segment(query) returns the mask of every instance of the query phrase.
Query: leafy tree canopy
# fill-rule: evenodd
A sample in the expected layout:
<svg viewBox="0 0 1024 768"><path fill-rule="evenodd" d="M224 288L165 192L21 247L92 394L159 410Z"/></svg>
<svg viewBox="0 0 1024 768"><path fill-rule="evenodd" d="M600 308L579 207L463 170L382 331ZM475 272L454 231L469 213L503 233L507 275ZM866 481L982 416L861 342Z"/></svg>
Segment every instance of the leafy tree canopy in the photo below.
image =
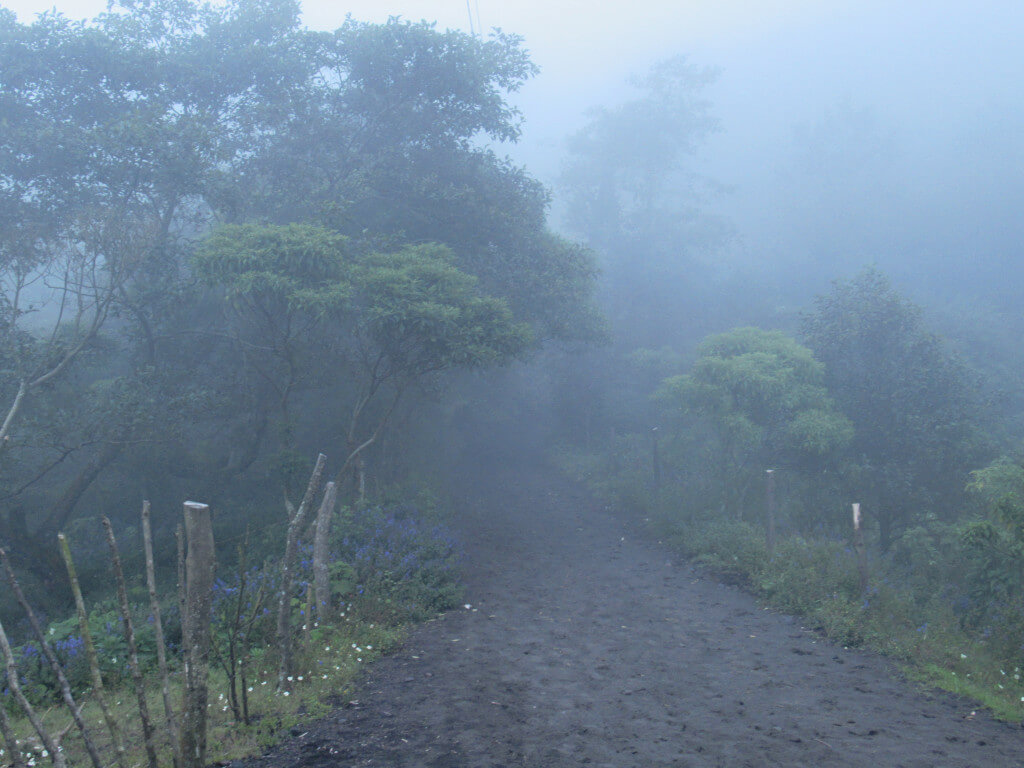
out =
<svg viewBox="0 0 1024 768"><path fill-rule="evenodd" d="M678 412L709 419L722 437L730 453L742 462L773 462L827 455L844 446L852 436L852 428L848 420L836 411L825 389L823 365L814 359L810 351L783 333L752 328L740 328L708 338L700 346L697 359L690 374L666 379L658 393L660 399Z"/></svg>
<svg viewBox="0 0 1024 768"><path fill-rule="evenodd" d="M855 432L850 454L859 468L855 483L877 512L884 546L914 519L930 511L949 515L956 510L969 471L983 453L977 427L980 411L972 374L945 347L941 340L926 328L919 308L897 293L883 275L870 268L850 280L834 282L831 292L816 299L814 311L803 318L803 334L816 357L825 364L825 382L841 410L853 421Z"/></svg>

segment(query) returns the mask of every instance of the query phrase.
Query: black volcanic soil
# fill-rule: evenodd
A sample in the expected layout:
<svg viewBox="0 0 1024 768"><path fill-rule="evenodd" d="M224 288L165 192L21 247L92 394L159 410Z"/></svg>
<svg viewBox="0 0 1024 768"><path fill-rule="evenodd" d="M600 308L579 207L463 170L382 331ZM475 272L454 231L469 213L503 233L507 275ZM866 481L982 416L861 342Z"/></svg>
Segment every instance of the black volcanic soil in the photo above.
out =
<svg viewBox="0 0 1024 768"><path fill-rule="evenodd" d="M460 489L464 507L455 521L467 548L467 609L460 608L415 630L402 650L372 665L355 700L293 740L249 764L249 768L303 768L352 766L462 768L490 766L648 768L663 766L847 766L885 768L900 766L1024 766L1024 729L972 713L972 704L940 692L924 692L905 682L885 659L828 644L790 617L765 611L748 595L707 578L638 535L624 519L599 506L579 488L542 471L525 472L512 467L466 477Z"/></svg>

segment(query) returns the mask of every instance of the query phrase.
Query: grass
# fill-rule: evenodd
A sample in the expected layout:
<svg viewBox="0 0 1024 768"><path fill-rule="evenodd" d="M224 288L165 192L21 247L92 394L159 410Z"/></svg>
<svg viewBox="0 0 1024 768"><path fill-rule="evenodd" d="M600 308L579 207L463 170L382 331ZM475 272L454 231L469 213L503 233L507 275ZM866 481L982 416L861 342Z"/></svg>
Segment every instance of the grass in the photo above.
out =
<svg viewBox="0 0 1024 768"><path fill-rule="evenodd" d="M332 707L350 698L354 682L366 665L393 649L404 637L405 625L362 621L359 609L331 625L315 626L305 637L296 654L296 670L287 693L276 691L277 657L270 652L254 655L247 673L250 725L236 719L229 703L228 680L224 671L212 665L209 684L207 763L224 763L258 754L287 736L290 730L326 715ZM122 726L129 767L146 765L145 747L134 689L123 684L104 692L117 722ZM147 680L147 707L157 732L155 739L160 765L170 765L172 756L158 679L151 675ZM100 755L114 755L114 748L95 697L85 697L78 702ZM32 766L48 759L37 736L24 716L13 721L25 760ZM70 725L71 719L66 709L54 702L52 706L36 709L50 733L59 733ZM78 730L72 728L64 739L63 749L71 766L90 763ZM177 708L182 698L179 673L172 676L172 700ZM0 764L7 760L0 746Z"/></svg>
<svg viewBox="0 0 1024 768"><path fill-rule="evenodd" d="M213 644L225 650L234 636L241 660L236 684L245 673L244 692L236 685L237 705L233 707L228 674L212 652L208 695L207 763L225 763L259 753L351 697L354 682L366 666L401 642L409 624L429 618L462 602L458 545L434 512L407 505L370 506L348 516L335 533L330 580L336 612L329 623L295 626L293 671L284 690L277 690L276 616L267 606L265 596L276 594L278 568L270 561L246 571L244 564L214 586ZM136 695L125 668L125 648L117 617L101 605L95 606L89 621L106 684L105 697L123 731L128 767L144 766L148 762ZM90 765L84 742L59 697L51 674L32 642L14 649L23 685L50 734L65 733L63 749L71 766ZM51 644L63 650L67 675L82 692L78 697L90 736L107 763L114 766L116 752L97 700L89 695L90 683L76 618L70 618L50 624ZM155 635L145 606L137 606L136 629L146 680L146 705L156 732L154 740L161 765L171 765L172 753L155 659ZM0 704L9 713L25 761L34 766L47 757L33 728L10 696L0 690ZM173 672L171 696L175 710L182 708L181 670ZM296 571L305 583L312 579L310 556L306 552ZM293 602L293 621L301 623L308 607L297 595ZM165 634L177 643L177 618L164 624ZM5 744L0 743L0 766L9 761ZM243 692L248 704L248 718L241 705ZM176 605L164 617L177 617Z"/></svg>
<svg viewBox="0 0 1024 768"><path fill-rule="evenodd" d="M562 471L587 484L600 497L648 515L653 535L693 560L709 568L722 579L742 586L772 608L800 616L804 623L844 646L870 649L896 659L910 679L970 698L1005 721L1024 722L1024 687L1021 670L1024 658L1018 642L968 631L942 591L942 574L913 585L885 562L873 562L868 592L861 593L854 554L841 542L791 536L778 538L774 558L768 555L763 529L746 522L711 514L691 514L679 500L650 493L641 471L634 467L615 475L598 458L563 450L554 460Z"/></svg>

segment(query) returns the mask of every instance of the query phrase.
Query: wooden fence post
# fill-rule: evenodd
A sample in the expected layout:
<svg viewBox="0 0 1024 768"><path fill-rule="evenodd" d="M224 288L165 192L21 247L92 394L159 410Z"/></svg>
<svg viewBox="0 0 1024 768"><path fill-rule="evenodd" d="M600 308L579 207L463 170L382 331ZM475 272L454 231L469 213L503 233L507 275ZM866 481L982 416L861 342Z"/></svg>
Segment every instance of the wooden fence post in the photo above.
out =
<svg viewBox="0 0 1024 768"><path fill-rule="evenodd" d="M103 762L93 741L79 706L74 697L70 684L40 623L36 614L24 595L5 550L0 547L0 555L12 592L25 613L43 655L46 659L58 683L65 704L72 716L74 724L77 726L89 756L95 768L103 768Z"/></svg>
<svg viewBox="0 0 1024 768"><path fill-rule="evenodd" d="M0 706L0 734L3 738L5 744L12 768L25 768L25 763L22 757L20 746L14 735L13 727L8 717L5 707Z"/></svg>
<svg viewBox="0 0 1024 768"><path fill-rule="evenodd" d="M862 519L859 503L853 503L852 508L854 532L854 548L856 553L860 588L862 593L866 592L868 585L868 569L862 527L861 528Z"/></svg>
<svg viewBox="0 0 1024 768"><path fill-rule="evenodd" d="M204 768L206 760L206 740L209 656L210 651L212 596L215 566L215 551L209 505L189 501L184 503L185 537L187 541L185 603L185 614L181 617L187 652L185 658L185 684L180 747L183 762L186 768Z"/></svg>
<svg viewBox="0 0 1024 768"><path fill-rule="evenodd" d="M653 482L654 491L657 492L661 490L662 471L659 447L659 427L653 427L651 431L652 435L652 460Z"/></svg>
<svg viewBox="0 0 1024 768"><path fill-rule="evenodd" d="M121 768L127 768L127 757L120 729L107 703L97 653L88 622L88 616L68 541L64 533L59 533L58 539L70 582L75 603L80 632L89 667L94 697L98 702L114 746L117 764Z"/></svg>
<svg viewBox="0 0 1024 768"><path fill-rule="evenodd" d="M155 744L155 733L149 713L144 680L138 658L137 647L125 581L118 548L110 520L105 515L101 520L106 532L112 567L117 587L118 602L121 614L123 631L127 646L128 663L136 693L139 714L143 732L149 768L158 768L158 763Z"/></svg>
<svg viewBox="0 0 1024 768"><path fill-rule="evenodd" d="M291 604L295 565L298 557L299 539L302 533L307 514L319 489L327 458L322 452L318 457L304 496L298 508L289 522L286 538L286 546L281 569L281 579L278 591L278 611L276 636L280 656L278 674L277 691L290 689L287 679L291 674Z"/></svg>
<svg viewBox="0 0 1024 768"><path fill-rule="evenodd" d="M150 501L144 501L141 515L147 582L151 612L153 616L157 651L158 666L161 678L161 692L164 706L166 731L172 748L174 768L181 768L180 741L177 730L177 726L170 695L170 684L160 606L156 586L152 535L150 521Z"/></svg>
<svg viewBox="0 0 1024 768"><path fill-rule="evenodd" d="M776 538L776 507L775 484L775 470L769 469L765 471L767 476L766 493L767 520L766 531L766 546L769 559L773 557L775 552Z"/></svg>
<svg viewBox="0 0 1024 768"><path fill-rule="evenodd" d="M0 651L4 657L8 689L19 704L45 747L55 768L67 768L67 763L63 753L59 748L59 742L50 734L21 689L19 681L15 658L2 623L0 623Z"/></svg>
<svg viewBox="0 0 1024 768"><path fill-rule="evenodd" d="M324 621L330 613L331 598L328 560L329 554L329 539L332 520L335 509L337 496L337 485L333 482L327 482L325 489L324 497L317 514L313 553L314 595L316 606L316 616L320 621Z"/></svg>

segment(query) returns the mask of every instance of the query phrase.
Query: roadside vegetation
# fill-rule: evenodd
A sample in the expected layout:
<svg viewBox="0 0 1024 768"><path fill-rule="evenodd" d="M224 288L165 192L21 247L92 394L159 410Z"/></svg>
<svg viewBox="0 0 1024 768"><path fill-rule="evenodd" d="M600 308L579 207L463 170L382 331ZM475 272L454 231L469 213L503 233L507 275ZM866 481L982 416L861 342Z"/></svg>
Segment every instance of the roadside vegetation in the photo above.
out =
<svg viewBox="0 0 1024 768"><path fill-rule="evenodd" d="M258 754L331 709L352 702L351 687L365 667L400 643L408 626L455 607L461 598L460 550L436 508L428 502L418 506L394 503L344 510L330 542L330 603L319 607L312 599L314 583L312 546L302 545L296 571L289 630L293 643L291 672L280 686L276 601L281 574L279 559L247 537L239 546L233 565L222 564L213 591L206 761L220 763ZM122 761L129 765L147 764L146 740L131 680L130 655L117 606L102 599L89 610L88 625L104 683L102 694L125 750ZM50 623L44 634L58 657L100 755L117 755L115 736L107 730L102 705L95 690L79 620L73 617ZM61 704L61 690L37 640L12 648L20 687L50 735L67 734L71 716ZM163 709L154 617L147 604L133 604L134 643L145 684L148 712L157 713ZM175 708L184 699L181 614L176 596L161 604L163 632L169 650L170 696ZM0 699L24 764L35 765L49 757L45 745L7 688ZM74 736L60 739L63 756L72 766L89 761L82 741ZM157 727L154 739L158 764L169 765L176 759L167 731ZM0 759L10 762L5 745Z"/></svg>
<svg viewBox="0 0 1024 768"><path fill-rule="evenodd" d="M559 415L556 458L569 474L587 482L602 499L647 518L655 535L727 579L741 583L776 608L796 614L843 645L872 648L900 660L912 676L973 697L1008 720L1024 720L1024 434L1020 427L1020 345L1005 344L1002 330L1016 312L998 301L972 315L947 311L956 300L922 290L906 254L884 250L815 262L816 252L774 255L766 243L742 243L702 205L716 186L699 172L702 147L718 129L705 94L717 74L676 57L633 79L631 96L594 112L566 147L561 188L571 232L596 249L603 271L600 294L609 314L611 343L581 354L554 379ZM745 244L760 264L724 270L717 257ZM827 284L805 271L776 265L796 256L838 278ZM839 184L836 166L820 158L807 165ZM916 288L930 303L918 304L902 288ZM823 148L805 141L797 151L811 155ZM899 288L880 265L900 270ZM854 529L853 504L859 504L860 530ZM996 296L994 286L978 287L978 294ZM807 226L828 228L817 218Z"/></svg>
<svg viewBox="0 0 1024 768"><path fill-rule="evenodd" d="M636 433L615 424L610 445L565 447L555 455L562 468L613 503L644 515L656 536L725 579L743 585L773 607L796 615L843 646L871 648L900 660L912 677L972 697L1007 720L1024 721L1024 469L1019 459L997 456L981 434L982 412L970 372L922 327L918 310L895 293L878 273L869 270L850 282L839 282L805 319L807 347L780 332L743 328L712 336L700 345L689 372L666 376L650 392L646 415L658 428ZM679 361L665 352L633 355L639 378L653 360ZM844 369L852 360L877 373L865 380ZM863 524L855 529L852 503L863 512Z"/></svg>

